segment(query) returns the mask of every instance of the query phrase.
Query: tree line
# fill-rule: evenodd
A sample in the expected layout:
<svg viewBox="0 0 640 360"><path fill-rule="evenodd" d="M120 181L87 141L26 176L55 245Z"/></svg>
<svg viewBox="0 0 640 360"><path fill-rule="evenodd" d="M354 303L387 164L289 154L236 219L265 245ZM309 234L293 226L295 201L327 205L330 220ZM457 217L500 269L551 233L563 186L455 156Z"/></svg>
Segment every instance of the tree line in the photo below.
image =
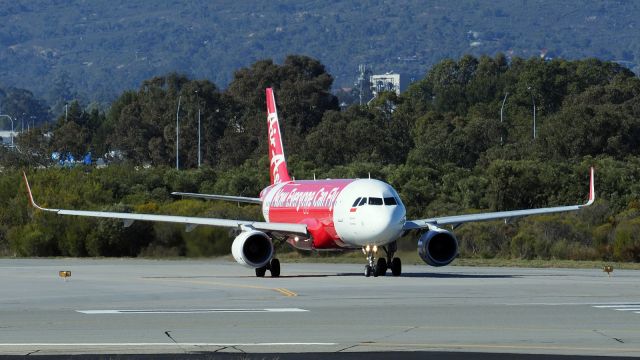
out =
<svg viewBox="0 0 640 360"><path fill-rule="evenodd" d="M488 210L503 210L571 204L585 201L588 191L588 167L596 166L597 204L577 213L526 218L507 224L496 222L463 225L458 231L462 256L485 257L640 260L640 222L637 215L640 208L640 80L623 66L595 59L575 60L508 59L500 54L494 57L467 56L440 61L403 94L384 93L366 106L351 106L342 110L330 91L333 79L320 62L305 56L289 55L280 65L265 59L236 71L227 89L222 90L208 80L196 80L174 73L144 81L138 90L125 92L105 111L75 103L49 127L35 128L17 138L19 151L1 151L0 160L3 166L0 223L0 247L5 255L133 256L159 254L200 256L227 253L233 234L215 228L198 228L190 233L175 225L136 223L128 229L115 221L58 217L28 210L18 171L28 167L36 197L47 206L249 218L259 218L259 208L233 204L172 199L170 191L183 191L254 196L268 183L268 167L264 88L274 87L290 172L297 178L375 177L387 181L400 192L410 219ZM125 154L124 161L101 170L90 167L63 169L51 166L47 156L52 150L100 154L115 149ZM176 115L179 101L180 170L175 170ZM197 123L200 110L203 167L197 168ZM409 234L400 246L414 247L417 234ZM533 124L534 102L536 115L535 138Z"/></svg>

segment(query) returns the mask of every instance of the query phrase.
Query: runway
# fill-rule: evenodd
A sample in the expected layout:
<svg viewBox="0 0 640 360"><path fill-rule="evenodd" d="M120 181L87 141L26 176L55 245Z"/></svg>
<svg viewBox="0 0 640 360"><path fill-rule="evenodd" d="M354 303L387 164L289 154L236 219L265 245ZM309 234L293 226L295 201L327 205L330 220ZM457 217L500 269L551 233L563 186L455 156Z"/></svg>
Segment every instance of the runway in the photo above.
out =
<svg viewBox="0 0 640 360"><path fill-rule="evenodd" d="M350 353L404 351L408 353L426 351L614 356L640 357L640 271L615 270L610 279L602 270L546 269L404 266L402 277L364 278L361 264L284 264L281 278L256 278L252 270L230 262L205 260L163 261L128 259L0 259L0 355L50 354L186 354L206 352L243 353ZM59 271L71 271L71 278L59 278Z"/></svg>

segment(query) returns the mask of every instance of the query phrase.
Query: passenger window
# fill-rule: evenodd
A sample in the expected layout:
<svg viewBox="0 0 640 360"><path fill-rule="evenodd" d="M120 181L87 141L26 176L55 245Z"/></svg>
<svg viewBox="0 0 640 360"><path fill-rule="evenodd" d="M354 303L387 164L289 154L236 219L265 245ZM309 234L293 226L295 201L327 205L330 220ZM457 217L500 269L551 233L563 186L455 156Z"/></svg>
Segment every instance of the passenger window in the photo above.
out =
<svg viewBox="0 0 640 360"><path fill-rule="evenodd" d="M358 206L362 206L362 205L366 204L367 200L367 198L365 197L363 197Z"/></svg>
<svg viewBox="0 0 640 360"><path fill-rule="evenodd" d="M352 206L353 207L354 207L358 206L358 202L359 203L361 199L360 197L356 199Z"/></svg>
<svg viewBox="0 0 640 360"><path fill-rule="evenodd" d="M378 198L372 197L370 198L369 199L369 205L383 205L383 200L382 198Z"/></svg>
<svg viewBox="0 0 640 360"><path fill-rule="evenodd" d="M384 204L388 206L393 205L397 205L397 202L395 198L393 197L386 197L388 198L384 198Z"/></svg>

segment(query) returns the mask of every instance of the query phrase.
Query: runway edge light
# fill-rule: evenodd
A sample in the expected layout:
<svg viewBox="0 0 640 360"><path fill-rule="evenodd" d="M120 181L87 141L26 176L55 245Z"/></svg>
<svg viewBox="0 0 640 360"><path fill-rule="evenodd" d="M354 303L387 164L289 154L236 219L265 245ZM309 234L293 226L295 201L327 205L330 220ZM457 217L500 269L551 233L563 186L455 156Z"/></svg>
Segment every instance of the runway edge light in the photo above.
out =
<svg viewBox="0 0 640 360"><path fill-rule="evenodd" d="M603 272L606 272L610 278L612 271L613 273L613 266L609 265L603 267Z"/></svg>
<svg viewBox="0 0 640 360"><path fill-rule="evenodd" d="M63 279L67 280L67 278L71 277L71 271L59 271L59 277L63 278Z"/></svg>

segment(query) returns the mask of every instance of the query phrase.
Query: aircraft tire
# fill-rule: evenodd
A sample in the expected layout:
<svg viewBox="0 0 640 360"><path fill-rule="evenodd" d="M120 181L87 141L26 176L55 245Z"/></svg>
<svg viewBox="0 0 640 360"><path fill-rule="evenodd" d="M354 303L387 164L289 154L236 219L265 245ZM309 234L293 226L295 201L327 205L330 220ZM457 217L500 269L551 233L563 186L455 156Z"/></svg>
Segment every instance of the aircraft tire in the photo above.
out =
<svg viewBox="0 0 640 360"><path fill-rule="evenodd" d="M364 273L365 277L370 277L372 273L372 269L371 266L367 265L365 267Z"/></svg>
<svg viewBox="0 0 640 360"><path fill-rule="evenodd" d="M402 271L401 259L396 257L392 259L390 269L391 267L392 275L395 276L400 276Z"/></svg>
<svg viewBox="0 0 640 360"><path fill-rule="evenodd" d="M274 277L278 277L280 276L281 268L279 260L277 258L273 258L270 263L270 268L271 276Z"/></svg>
<svg viewBox="0 0 640 360"><path fill-rule="evenodd" d="M375 269L378 277L379 276L384 276L386 273L388 268L387 264L386 259L381 257L382 258L378 258L377 263Z"/></svg>
<svg viewBox="0 0 640 360"><path fill-rule="evenodd" d="M262 266L264 267L257 268L255 269L256 277L264 277L266 273L267 268L265 267L267 266Z"/></svg>

